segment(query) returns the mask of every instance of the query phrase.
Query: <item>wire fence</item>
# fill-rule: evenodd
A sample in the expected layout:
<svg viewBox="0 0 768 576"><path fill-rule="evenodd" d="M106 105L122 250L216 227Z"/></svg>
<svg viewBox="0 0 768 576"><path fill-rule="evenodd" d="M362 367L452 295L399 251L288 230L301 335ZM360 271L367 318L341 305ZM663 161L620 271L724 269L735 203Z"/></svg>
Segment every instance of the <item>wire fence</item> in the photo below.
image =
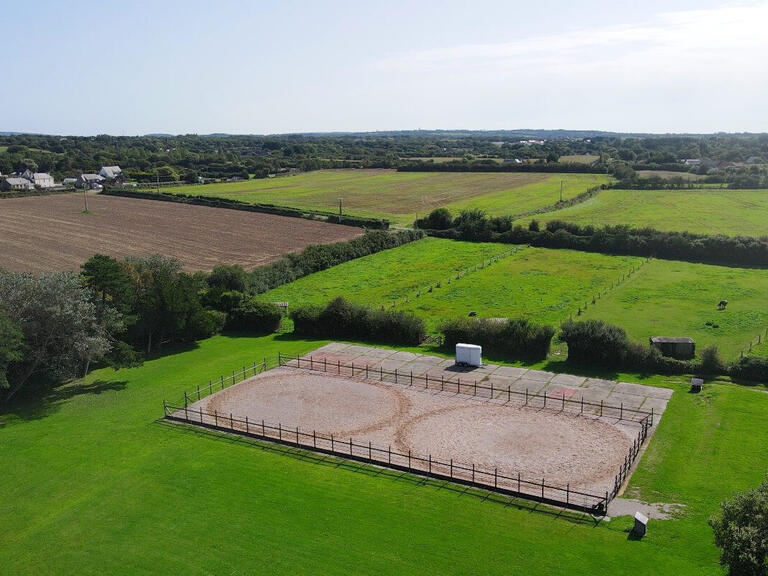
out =
<svg viewBox="0 0 768 576"><path fill-rule="evenodd" d="M567 398L497 387L458 378L454 380L386 370L381 367L359 366L301 356L288 356L278 352L277 363L273 365L265 358L219 378L185 392L177 402L163 402L164 415L166 419L294 446L344 458L447 481L599 516L605 515L608 504L620 491L653 425L654 413L624 407ZM276 423L204 410L201 405L191 406L194 402L275 367L286 366L355 378L362 378L507 402L516 401L524 406L570 412L579 415L614 418L639 424L638 432L615 476L611 490L598 494L571 489L569 484L562 486L548 484L545 479L526 478L519 472L515 475L452 460L444 461L425 455L393 451L391 446L383 447L350 438L341 438Z"/></svg>

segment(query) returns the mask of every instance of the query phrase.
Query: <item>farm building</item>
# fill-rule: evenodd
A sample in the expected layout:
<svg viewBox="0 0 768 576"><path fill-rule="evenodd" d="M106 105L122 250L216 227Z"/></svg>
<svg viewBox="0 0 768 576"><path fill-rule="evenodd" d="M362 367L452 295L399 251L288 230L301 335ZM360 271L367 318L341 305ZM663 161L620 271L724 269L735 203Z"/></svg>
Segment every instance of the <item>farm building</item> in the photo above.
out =
<svg viewBox="0 0 768 576"><path fill-rule="evenodd" d="M77 182L77 178L67 177L69 178L65 178L62 180L62 184L66 187L72 187L76 186Z"/></svg>
<svg viewBox="0 0 768 576"><path fill-rule="evenodd" d="M35 187L44 188L49 188L55 185L53 177L50 174L46 173L33 172L29 170L24 170L26 171L22 173L22 177L26 179L32 183Z"/></svg>
<svg viewBox="0 0 768 576"><path fill-rule="evenodd" d="M82 174L77 179L76 188L95 189L101 187L101 183L106 179L98 174Z"/></svg>
<svg viewBox="0 0 768 576"><path fill-rule="evenodd" d="M118 178L122 176L122 169L118 166L105 166L100 169L99 176L105 179L112 180Z"/></svg>
<svg viewBox="0 0 768 576"><path fill-rule="evenodd" d="M659 350L662 355L679 359L687 359L692 358L695 354L695 341L687 337L667 337L655 336L650 338L650 346Z"/></svg>
<svg viewBox="0 0 768 576"><path fill-rule="evenodd" d="M4 191L15 191L34 190L34 185L31 181L24 178L16 177L10 177L0 182L0 188Z"/></svg>

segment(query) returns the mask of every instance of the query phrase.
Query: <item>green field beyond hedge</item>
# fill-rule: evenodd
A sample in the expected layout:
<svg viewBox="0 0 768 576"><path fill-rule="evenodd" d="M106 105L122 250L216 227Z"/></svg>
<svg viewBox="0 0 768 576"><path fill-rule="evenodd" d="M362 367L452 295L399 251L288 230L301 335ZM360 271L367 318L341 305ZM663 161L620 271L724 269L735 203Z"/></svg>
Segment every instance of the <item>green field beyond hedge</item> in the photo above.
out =
<svg viewBox="0 0 768 576"><path fill-rule="evenodd" d="M694 337L699 351L709 345L717 345L728 360L737 358L741 349L768 327L768 270L733 268L681 262L606 255L576 251L452 241L431 238L349 262L303 278L263 294L267 301L287 301L291 307L303 304L324 304L336 296L343 296L358 303L412 311L426 321L428 329L434 331L443 319L466 316L474 310L481 317L523 317L557 326L572 315L574 319L601 319L623 327L632 338L645 344L651 335ZM494 263L476 271L472 267L494 256L504 256ZM730 301L726 311L717 311L717 304L722 298ZM456 279L461 270L467 273Z"/></svg>
<svg viewBox="0 0 768 576"><path fill-rule="evenodd" d="M585 225L627 225L637 228L649 227L664 231L674 231L707 234L741 235L758 237L768 235L768 190L737 190L715 189L677 190L617 190L611 189L602 191L597 195L582 203L560 210L547 212L515 222L526 225L533 217L541 222L558 220Z"/></svg>
<svg viewBox="0 0 768 576"><path fill-rule="evenodd" d="M492 173L440 173L366 169L362 170L322 170L295 175L228 183L168 188L167 192L235 199L243 202L264 203L295 207L303 209L336 212L341 196L345 213L360 216L390 219L393 224L411 225L416 218L425 215L433 209L444 206L455 212L467 208L480 208L493 215L519 214L552 205L558 201L560 194L560 182L563 181L563 199L569 199L593 187L609 182L610 176L594 174Z"/></svg>
<svg viewBox="0 0 768 576"><path fill-rule="evenodd" d="M213 338L188 351L147 362L143 367L116 372L108 369L92 373L86 380L61 389L49 403L1 415L0 446L3 480L0 484L0 565L4 574L367 574L550 574L721 575L707 518L716 511L719 501L762 481L768 454L768 394L729 385L713 385L700 395L687 394L685 382L656 378L649 381L676 389L658 430L630 483L629 493L648 501L684 504L680 517L668 521L651 520L647 536L640 542L627 540L628 516L599 524L579 523L525 503L505 505L466 489L366 467L161 423L162 400L265 355L306 352L321 344L270 336L261 338Z"/></svg>

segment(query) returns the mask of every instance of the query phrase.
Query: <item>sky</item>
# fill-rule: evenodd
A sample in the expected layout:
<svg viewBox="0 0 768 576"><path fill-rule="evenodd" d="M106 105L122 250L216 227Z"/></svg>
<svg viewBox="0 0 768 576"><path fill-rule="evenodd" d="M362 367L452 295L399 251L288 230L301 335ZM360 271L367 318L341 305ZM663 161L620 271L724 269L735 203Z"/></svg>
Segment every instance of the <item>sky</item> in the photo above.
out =
<svg viewBox="0 0 768 576"><path fill-rule="evenodd" d="M67 135L225 132L237 134L375 130L560 128L637 132L768 132L768 0L735 2L670 0L492 1L368 1L172 0L138 1L0 0L0 22L4 31L0 54L0 130Z"/></svg>

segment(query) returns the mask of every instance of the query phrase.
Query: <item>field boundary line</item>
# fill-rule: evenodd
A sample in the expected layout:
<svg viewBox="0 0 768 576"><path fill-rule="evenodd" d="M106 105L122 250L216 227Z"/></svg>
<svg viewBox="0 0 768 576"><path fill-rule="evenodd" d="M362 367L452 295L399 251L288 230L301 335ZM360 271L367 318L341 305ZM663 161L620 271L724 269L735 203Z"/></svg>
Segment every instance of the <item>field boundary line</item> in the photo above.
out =
<svg viewBox="0 0 768 576"><path fill-rule="evenodd" d="M512 221L531 216L551 212L555 212L584 202L596 196L605 189L603 184L591 188L570 199L557 202L544 207L516 214L511 215Z"/></svg>

